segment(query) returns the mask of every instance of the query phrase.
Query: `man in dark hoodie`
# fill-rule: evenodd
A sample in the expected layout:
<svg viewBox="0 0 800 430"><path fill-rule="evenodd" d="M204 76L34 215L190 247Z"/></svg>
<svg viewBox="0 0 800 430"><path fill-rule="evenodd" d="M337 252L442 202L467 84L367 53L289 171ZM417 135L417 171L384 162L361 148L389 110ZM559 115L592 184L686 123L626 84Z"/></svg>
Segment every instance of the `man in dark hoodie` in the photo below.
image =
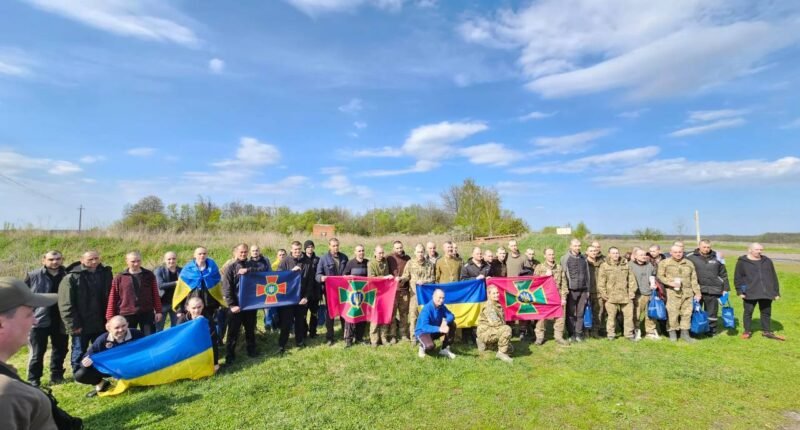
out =
<svg viewBox="0 0 800 430"><path fill-rule="evenodd" d="M252 260L248 256L249 248L247 244L241 243L234 248L234 256L235 260L226 266L222 274L222 291L223 297L228 307L228 331L226 343L226 365L232 364L236 357L236 348L241 328L244 326L246 349L248 357L257 357L255 331L257 310L242 310L239 305L239 285L241 276L250 272L264 271L268 266Z"/></svg>
<svg viewBox="0 0 800 430"><path fill-rule="evenodd" d="M29 335L29 343L30 353L28 365L28 380L31 385L38 387L43 373L44 356L47 349L48 339L50 340L52 347L50 358L50 365L51 383L56 384L64 382L64 361L66 357L68 345L68 337L65 332L57 304L51 306L35 308L34 313L35 321ZM24 283L36 294L42 293L49 294L58 293L59 285L66 272L62 264L63 258L61 252L53 250L46 253L42 258L43 266L27 274Z"/></svg>
<svg viewBox="0 0 800 430"><path fill-rule="evenodd" d="M339 252L339 241L335 237L328 240L329 250L321 259L317 268L315 278L318 283L322 284L323 292L323 296L325 293L324 284L327 276L341 276L348 261L348 257L343 253ZM328 315L326 322L326 340L328 345L331 346L334 344L334 316ZM342 319L340 319L340 324L344 324Z"/></svg>
<svg viewBox="0 0 800 430"><path fill-rule="evenodd" d="M314 339L317 335L317 327L319 323L318 316L322 294L322 287L316 280L315 275L321 259L315 255L315 246L314 242L310 240L306 240L303 245L307 262L309 272L311 276L308 287L308 302L307 309L310 314L308 328L308 337ZM302 318L305 320L305 316Z"/></svg>
<svg viewBox="0 0 800 430"><path fill-rule="evenodd" d="M307 330L306 322L305 318L308 310L307 306L310 287L313 280L314 274L311 269L307 256L303 253L300 241L294 241L291 245L290 254L283 259L279 265L278 271L301 271L301 287L300 300L297 305L279 307L278 312L280 323L279 348L278 354L285 354L285 349L288 342L291 326L294 325L295 337L295 345L300 348L305 347L304 341Z"/></svg>
<svg viewBox="0 0 800 430"><path fill-rule="evenodd" d="M354 252L356 258L348 261L342 274L352 276L368 276L368 268L369 260L365 258L365 249L363 245L356 245ZM359 323L345 323L344 332L346 347L350 347L354 343L362 343L367 326L367 322L361 322Z"/></svg>
<svg viewBox="0 0 800 430"><path fill-rule="evenodd" d="M771 311L772 301L780 299L780 295L778 277L771 259L763 255L763 246L758 243L752 243L748 249L748 254L741 256L738 260L735 268L734 283L737 293L744 300L744 315L743 320L744 328L743 339L749 339L752 335L751 326L753 313L757 304L759 308L762 331L762 337L783 341L785 338L771 331Z"/></svg>
<svg viewBox="0 0 800 430"><path fill-rule="evenodd" d="M482 251L480 247L474 247L472 251L472 256L464 265L461 270L460 277L461 281L467 280L484 279L489 276L492 269L489 264L484 261ZM461 329L462 335L462 342L467 344L476 342L474 328L470 327Z"/></svg>
<svg viewBox="0 0 800 430"><path fill-rule="evenodd" d="M100 263L100 254L95 251L87 251L82 256L79 262L75 262L66 268L66 274L61 283L58 290L59 299L58 303L61 316L66 332L72 336L71 343L71 363L74 374L81 368L81 358L91 343L100 335L105 332L105 314L109 294L113 277L112 268Z"/></svg>
<svg viewBox="0 0 800 430"><path fill-rule="evenodd" d="M146 336L156 332L156 323L162 319L162 308L155 275L150 271L141 267L141 253L133 251L126 254L126 262L127 268L113 278L105 317L108 321L114 316L119 315L124 316L131 328L137 328Z"/></svg>
<svg viewBox="0 0 800 430"><path fill-rule="evenodd" d="M711 247L711 242L708 240L701 240L697 249L686 258L694 264L701 291L703 308L708 315L709 323L709 330L708 335L712 337L717 334L718 311L720 300L724 294L727 301L727 294L730 290L728 274L725 265L717 259L717 254Z"/></svg>

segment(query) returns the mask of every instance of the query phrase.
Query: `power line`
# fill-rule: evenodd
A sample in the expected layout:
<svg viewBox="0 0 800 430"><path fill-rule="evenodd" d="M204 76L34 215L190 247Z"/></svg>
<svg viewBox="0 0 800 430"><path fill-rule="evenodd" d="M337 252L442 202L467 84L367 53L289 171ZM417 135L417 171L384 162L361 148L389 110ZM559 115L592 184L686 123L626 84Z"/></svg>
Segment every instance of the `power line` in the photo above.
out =
<svg viewBox="0 0 800 430"><path fill-rule="evenodd" d="M68 204L64 202L51 197L43 193L38 190L21 183L14 179L4 174L0 173L0 178L4 179L8 182L21 188L33 194L51 201L59 204L67 206Z"/></svg>

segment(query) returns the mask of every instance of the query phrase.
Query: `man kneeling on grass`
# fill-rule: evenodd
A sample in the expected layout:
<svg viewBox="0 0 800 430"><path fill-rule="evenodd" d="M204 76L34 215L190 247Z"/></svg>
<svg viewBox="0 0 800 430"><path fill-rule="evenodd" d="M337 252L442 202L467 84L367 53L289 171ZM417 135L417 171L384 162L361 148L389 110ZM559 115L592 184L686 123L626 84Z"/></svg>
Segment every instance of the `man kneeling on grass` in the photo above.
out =
<svg viewBox="0 0 800 430"><path fill-rule="evenodd" d="M424 305L418 318L416 327L415 334L420 344L418 355L421 358L425 358L427 353L432 352L435 347L434 340L443 336L442 348L439 353L439 355L452 359L456 357L450 350L449 346L452 344L455 336L456 326L452 312L444 305L445 293L440 289L436 289L430 302Z"/></svg>
<svg viewBox="0 0 800 430"><path fill-rule="evenodd" d="M511 348L510 342L512 335L512 330L510 326L505 324L504 313L503 309L499 302L499 291L496 286L490 285L487 289L488 300L481 311L478 321L477 334L477 344L479 353L485 351L488 345L492 345L496 344L498 348L496 355L497 358L507 363L512 363L513 359L508 354Z"/></svg>
<svg viewBox="0 0 800 430"><path fill-rule="evenodd" d="M85 357L81 360L81 368L75 373L74 377L77 382L84 384L95 385L95 389L86 394L87 397L94 397L99 393L110 389L110 383L104 379L109 376L99 371L93 366L92 355L140 338L144 337L143 333L136 329L130 329L127 321L125 317L118 315L111 318L106 324L107 333L101 334L87 350Z"/></svg>

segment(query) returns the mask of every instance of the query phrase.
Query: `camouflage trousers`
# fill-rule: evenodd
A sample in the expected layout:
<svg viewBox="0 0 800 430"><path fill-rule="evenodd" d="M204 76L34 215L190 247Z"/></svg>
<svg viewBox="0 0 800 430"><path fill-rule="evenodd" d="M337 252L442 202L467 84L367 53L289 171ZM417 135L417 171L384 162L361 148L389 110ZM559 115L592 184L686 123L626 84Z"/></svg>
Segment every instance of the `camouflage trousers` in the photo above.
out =
<svg viewBox="0 0 800 430"><path fill-rule="evenodd" d="M389 345L389 333L391 325L376 324L371 322L369 328L369 336L371 344L376 345L380 342L384 345Z"/></svg>
<svg viewBox="0 0 800 430"><path fill-rule="evenodd" d="M606 302L605 306L607 313L607 320L606 325L607 337L616 337L616 319L617 313L621 311L623 315L623 334L625 337L630 338L634 336L633 311L634 305L630 302L623 304L621 304Z"/></svg>
<svg viewBox="0 0 800 430"><path fill-rule="evenodd" d="M689 330L691 326L692 302L693 297L689 294L683 295L671 289L667 289L667 301L666 305L668 316L668 331L679 330Z"/></svg>
<svg viewBox="0 0 800 430"><path fill-rule="evenodd" d="M415 333L417 320L419 313L416 291L416 288L409 288L408 313L408 326L411 334Z"/></svg>
<svg viewBox="0 0 800 430"><path fill-rule="evenodd" d="M650 295L641 294L636 298L634 300L634 312L633 312L635 327L641 329L643 323L644 325L642 333L647 334L657 333L657 326L656 321L648 317L647 312L650 299Z"/></svg>
<svg viewBox="0 0 800 430"><path fill-rule="evenodd" d="M409 314L409 305L410 291L397 289L393 311L392 325L389 331L389 336L397 336L397 338L409 338L413 337L414 327L411 327L411 331L409 334L409 322L408 318Z"/></svg>
<svg viewBox="0 0 800 430"><path fill-rule="evenodd" d="M595 293L590 295L590 302L592 307L593 319L593 324L592 333L598 336L603 323L603 319L608 315L605 308L606 302Z"/></svg>
<svg viewBox="0 0 800 430"><path fill-rule="evenodd" d="M512 335L512 330L510 326L504 324L504 325L496 327L478 326L477 331L477 336L479 340L488 346L496 344L499 352L508 354L509 350L509 347Z"/></svg>

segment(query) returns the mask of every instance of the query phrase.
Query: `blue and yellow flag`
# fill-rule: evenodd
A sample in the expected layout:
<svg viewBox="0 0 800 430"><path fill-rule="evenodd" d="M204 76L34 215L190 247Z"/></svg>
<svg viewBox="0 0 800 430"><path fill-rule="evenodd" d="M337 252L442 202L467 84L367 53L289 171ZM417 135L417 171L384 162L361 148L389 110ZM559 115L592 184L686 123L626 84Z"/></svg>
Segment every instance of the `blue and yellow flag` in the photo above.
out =
<svg viewBox="0 0 800 430"><path fill-rule="evenodd" d="M176 309L180 302L186 298L191 291L200 288L205 287L213 298L222 306L227 306L222 294L221 275L217 265L210 257L206 261L206 269L200 270L193 259L184 266L180 273L175 289L172 305L173 309Z"/></svg>
<svg viewBox="0 0 800 430"><path fill-rule="evenodd" d="M301 298L301 271L281 271L279 272L270 272L248 273L241 276L239 284L239 305L242 310L253 310L298 304Z"/></svg>
<svg viewBox="0 0 800 430"><path fill-rule="evenodd" d="M477 322L480 314L482 303L487 301L485 282L482 280L469 280L457 282L441 284L425 284L417 286L417 296L418 304L420 308L432 300L433 292L437 289L442 289L445 294L445 298L444 302L448 309L454 314L457 327L464 328L477 326Z"/></svg>
<svg viewBox="0 0 800 430"><path fill-rule="evenodd" d="M183 379L197 379L213 375L214 371L212 344L208 321L202 316L181 325L92 355L91 358L96 369L117 379L116 385L110 390L99 394L104 397L119 394L133 386L147 386L164 384Z"/></svg>

